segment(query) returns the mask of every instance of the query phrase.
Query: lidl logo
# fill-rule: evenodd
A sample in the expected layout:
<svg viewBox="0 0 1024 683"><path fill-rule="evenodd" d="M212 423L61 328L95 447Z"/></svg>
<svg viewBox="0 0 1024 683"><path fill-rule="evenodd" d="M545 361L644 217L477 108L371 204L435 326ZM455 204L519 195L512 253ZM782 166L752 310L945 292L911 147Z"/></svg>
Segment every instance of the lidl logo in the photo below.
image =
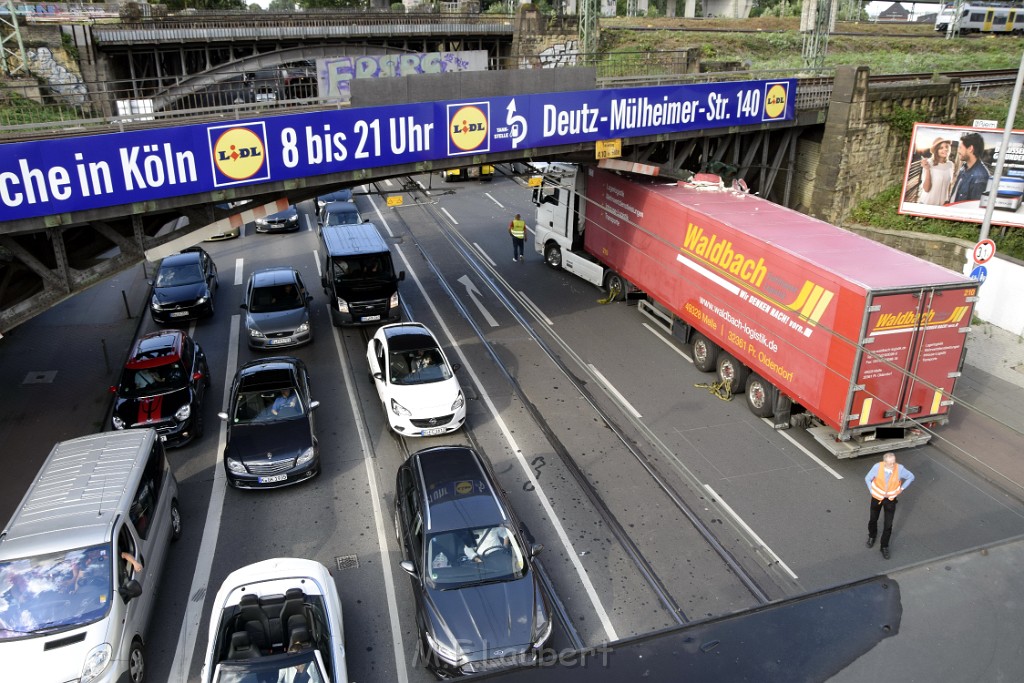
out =
<svg viewBox="0 0 1024 683"><path fill-rule="evenodd" d="M489 102L484 102L447 105L448 133L448 155L456 155L484 152L489 151Z"/></svg>
<svg viewBox="0 0 1024 683"><path fill-rule="evenodd" d="M267 157L266 132L264 122L250 124L219 126L209 128L208 133L213 164L214 185L219 187L249 181L270 179L270 166Z"/></svg>
<svg viewBox="0 0 1024 683"><path fill-rule="evenodd" d="M784 117L786 112L789 92L789 82L775 82L765 84L764 115L762 120L774 120Z"/></svg>

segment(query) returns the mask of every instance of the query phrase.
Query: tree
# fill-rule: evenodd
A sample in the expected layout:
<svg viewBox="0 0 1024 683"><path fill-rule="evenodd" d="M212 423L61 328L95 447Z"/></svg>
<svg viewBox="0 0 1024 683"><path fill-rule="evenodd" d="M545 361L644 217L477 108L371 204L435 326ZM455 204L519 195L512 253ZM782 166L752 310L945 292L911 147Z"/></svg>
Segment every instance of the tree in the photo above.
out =
<svg viewBox="0 0 1024 683"><path fill-rule="evenodd" d="M271 0L268 7L268 11L290 12L295 11L297 3L293 0Z"/></svg>
<svg viewBox="0 0 1024 683"><path fill-rule="evenodd" d="M187 8L201 10L247 10L247 3L243 0L167 0L166 4L169 11L174 12L180 11Z"/></svg>

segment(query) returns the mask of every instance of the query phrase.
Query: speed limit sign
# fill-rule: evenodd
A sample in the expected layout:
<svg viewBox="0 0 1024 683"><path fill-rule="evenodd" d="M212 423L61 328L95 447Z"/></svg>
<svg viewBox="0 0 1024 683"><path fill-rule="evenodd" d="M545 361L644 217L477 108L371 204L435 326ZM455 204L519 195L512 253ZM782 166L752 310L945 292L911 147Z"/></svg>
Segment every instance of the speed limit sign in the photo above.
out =
<svg viewBox="0 0 1024 683"><path fill-rule="evenodd" d="M990 239L985 239L978 242L973 249L973 261L980 266L988 262L995 255L996 249L995 243Z"/></svg>

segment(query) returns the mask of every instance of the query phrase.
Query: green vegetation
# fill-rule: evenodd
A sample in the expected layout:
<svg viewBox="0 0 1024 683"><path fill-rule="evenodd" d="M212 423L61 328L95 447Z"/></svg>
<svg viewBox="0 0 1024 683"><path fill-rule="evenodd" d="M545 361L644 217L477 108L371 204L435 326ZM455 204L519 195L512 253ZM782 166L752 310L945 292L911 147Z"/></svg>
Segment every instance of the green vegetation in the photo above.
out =
<svg viewBox="0 0 1024 683"><path fill-rule="evenodd" d="M0 85L0 126L11 126L35 123L45 123L75 120L82 118L82 113L72 107L40 104Z"/></svg>

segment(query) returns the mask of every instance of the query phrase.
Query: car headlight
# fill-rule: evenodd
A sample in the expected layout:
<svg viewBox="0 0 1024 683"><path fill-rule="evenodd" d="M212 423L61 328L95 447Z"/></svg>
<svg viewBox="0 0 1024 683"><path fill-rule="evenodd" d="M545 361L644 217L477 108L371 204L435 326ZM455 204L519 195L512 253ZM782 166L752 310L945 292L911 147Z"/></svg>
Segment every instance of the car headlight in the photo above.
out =
<svg viewBox="0 0 1024 683"><path fill-rule="evenodd" d="M191 408L190 404L185 404L178 409L175 413L175 419L180 422L187 420L191 414Z"/></svg>
<svg viewBox="0 0 1024 683"><path fill-rule="evenodd" d="M209 291L202 296L197 299L196 302L197 305L201 305L205 303L209 298Z"/></svg>
<svg viewBox="0 0 1024 683"><path fill-rule="evenodd" d="M310 325L309 321L305 321L297 327L296 333L302 333L306 332L310 329Z"/></svg>
<svg viewBox="0 0 1024 683"><path fill-rule="evenodd" d="M298 216L297 214L287 219L287 222L292 223L296 222L298 220Z"/></svg>
<svg viewBox="0 0 1024 683"><path fill-rule="evenodd" d="M151 299L151 307L156 310L161 310L162 306L156 295L153 295Z"/></svg>
<svg viewBox="0 0 1024 683"><path fill-rule="evenodd" d="M428 645L440 658L453 665L457 666L464 663L465 657L459 649L453 648L443 644L432 636L429 632L425 633Z"/></svg>
<svg viewBox="0 0 1024 683"><path fill-rule="evenodd" d="M339 312L344 313L349 313L349 308L347 302L338 296L337 300L337 304Z"/></svg>
<svg viewBox="0 0 1024 683"><path fill-rule="evenodd" d="M255 225L259 227L265 227L267 224L267 220L264 218L259 218L255 220Z"/></svg>
<svg viewBox="0 0 1024 683"><path fill-rule="evenodd" d="M125 421L116 415L112 417L112 421L113 427L117 430L123 430L125 427Z"/></svg>
<svg viewBox="0 0 1024 683"><path fill-rule="evenodd" d="M552 632L553 621L545 608L544 609L543 601L539 601L535 608L534 627L534 648L541 648Z"/></svg>
<svg viewBox="0 0 1024 683"><path fill-rule="evenodd" d="M389 304L389 308L393 309L399 307L399 296L397 291L390 296Z"/></svg>
<svg viewBox="0 0 1024 683"><path fill-rule="evenodd" d="M229 471L238 474L245 474L246 470L243 464L239 461L233 458L228 457L224 460Z"/></svg>
<svg viewBox="0 0 1024 683"><path fill-rule="evenodd" d="M391 399L391 408L393 412L397 415L402 416L411 417L411 412L396 401L397 400Z"/></svg>
<svg viewBox="0 0 1024 683"><path fill-rule="evenodd" d="M313 460L316 454L314 447L309 447L302 452L297 459L296 465L303 465Z"/></svg>
<svg viewBox="0 0 1024 683"><path fill-rule="evenodd" d="M250 338L264 338L265 336L255 325L250 319L247 323L248 330Z"/></svg>
<svg viewBox="0 0 1024 683"><path fill-rule="evenodd" d="M463 394L460 389L457 399L453 403L451 407L451 411L455 411L463 407L464 403L464 398Z"/></svg>
<svg viewBox="0 0 1024 683"><path fill-rule="evenodd" d="M98 677L110 663L112 656L112 649L109 643L104 643L93 648L86 657L83 667L82 674L80 680L81 683L88 683Z"/></svg>

